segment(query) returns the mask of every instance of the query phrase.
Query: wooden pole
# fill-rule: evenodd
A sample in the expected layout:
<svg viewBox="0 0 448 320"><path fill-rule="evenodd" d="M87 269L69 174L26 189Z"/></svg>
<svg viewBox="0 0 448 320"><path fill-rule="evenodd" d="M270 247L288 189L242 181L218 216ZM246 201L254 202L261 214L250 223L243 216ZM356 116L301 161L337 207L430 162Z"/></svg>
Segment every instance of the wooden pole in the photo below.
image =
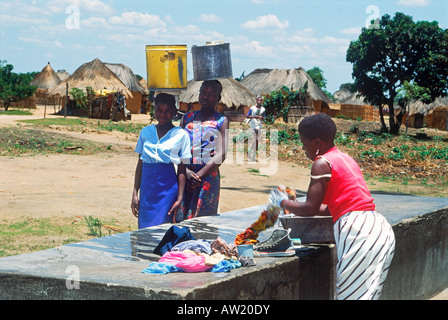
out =
<svg viewBox="0 0 448 320"><path fill-rule="evenodd" d="M45 101L44 114L44 120L46 117L46 111L47 103L48 93L46 93Z"/></svg>
<svg viewBox="0 0 448 320"><path fill-rule="evenodd" d="M66 118L67 112L68 102L67 104L68 98L68 83L66 83L66 91L65 102L64 117L65 118Z"/></svg>

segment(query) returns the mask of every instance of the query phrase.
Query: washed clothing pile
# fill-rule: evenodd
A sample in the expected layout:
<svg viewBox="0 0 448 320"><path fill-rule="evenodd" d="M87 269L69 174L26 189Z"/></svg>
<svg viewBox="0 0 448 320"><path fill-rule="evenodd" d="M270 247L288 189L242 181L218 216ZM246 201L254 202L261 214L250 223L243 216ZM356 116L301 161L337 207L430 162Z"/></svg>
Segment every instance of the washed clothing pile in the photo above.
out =
<svg viewBox="0 0 448 320"><path fill-rule="evenodd" d="M165 274L175 272L203 272L207 271L216 272L229 272L233 269L245 266L255 265L248 263L245 259L241 262L238 258L238 254L235 245L226 243L222 238L218 237L215 241L203 240L204 239L196 240L190 232L189 227L184 227L172 226L166 233L157 247L155 248L154 253L162 255L158 262L153 262L141 272L146 273L150 273Z"/></svg>
<svg viewBox="0 0 448 320"><path fill-rule="evenodd" d="M277 220L280 214L281 210L278 206L275 206L270 203L265 210L263 210L256 222L255 222L248 228L244 231L237 235L234 242L236 245L249 244L254 244L258 243L258 239L259 233L273 226ZM288 187L285 188L279 187L281 192L285 192L290 200L296 200L296 192Z"/></svg>

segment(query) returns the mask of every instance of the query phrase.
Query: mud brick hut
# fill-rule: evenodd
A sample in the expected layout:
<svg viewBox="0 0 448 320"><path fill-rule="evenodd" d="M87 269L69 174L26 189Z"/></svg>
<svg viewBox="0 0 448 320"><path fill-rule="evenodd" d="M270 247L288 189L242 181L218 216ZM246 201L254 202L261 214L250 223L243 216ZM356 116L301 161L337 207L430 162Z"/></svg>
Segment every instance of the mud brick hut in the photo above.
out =
<svg viewBox="0 0 448 320"><path fill-rule="evenodd" d="M331 111L329 113L331 117L342 115L353 120L374 121L378 120L379 114L378 109L366 102L363 96L358 92L353 93L346 89L342 89L337 91L334 95L336 99L336 103L329 103Z"/></svg>
<svg viewBox="0 0 448 320"><path fill-rule="evenodd" d="M418 128L426 127L435 128L441 130L448 130L448 97L437 97L432 103L426 104L419 100L411 102L408 109L410 111L405 114L402 121L404 125L408 125L409 127ZM408 119L408 113L410 114ZM394 108L397 109L397 106Z"/></svg>

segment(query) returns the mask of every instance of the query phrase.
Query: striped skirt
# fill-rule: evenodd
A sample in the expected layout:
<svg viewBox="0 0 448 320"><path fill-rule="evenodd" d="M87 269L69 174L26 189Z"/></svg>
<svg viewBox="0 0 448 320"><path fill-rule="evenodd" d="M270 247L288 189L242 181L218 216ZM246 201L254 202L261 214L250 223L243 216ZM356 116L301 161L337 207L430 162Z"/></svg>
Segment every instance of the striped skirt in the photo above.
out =
<svg viewBox="0 0 448 320"><path fill-rule="evenodd" d="M391 226L383 216L373 211L354 211L346 214L336 221L334 225L334 232L337 249L338 262L336 266L337 279L336 282L336 295L338 300L376 300L380 295L384 283L393 257L395 246L395 240L394 233Z"/></svg>

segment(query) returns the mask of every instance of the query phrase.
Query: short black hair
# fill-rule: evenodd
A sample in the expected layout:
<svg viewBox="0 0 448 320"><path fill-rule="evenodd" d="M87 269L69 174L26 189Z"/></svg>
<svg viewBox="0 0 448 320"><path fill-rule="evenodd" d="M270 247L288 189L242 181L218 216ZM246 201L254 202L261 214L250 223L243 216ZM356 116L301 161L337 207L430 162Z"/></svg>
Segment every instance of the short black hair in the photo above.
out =
<svg viewBox="0 0 448 320"><path fill-rule="evenodd" d="M159 93L155 98L155 104L156 106L160 103L166 104L173 107L177 109L176 107L175 98L173 95L165 93Z"/></svg>
<svg viewBox="0 0 448 320"><path fill-rule="evenodd" d="M202 83L201 87L206 86L214 87L214 88L218 90L218 91L221 96L222 88L222 83L217 80L207 80Z"/></svg>
<svg viewBox="0 0 448 320"><path fill-rule="evenodd" d="M337 129L335 124L331 117L324 113L318 113L313 115L306 117L300 122L298 126L299 134L309 140L314 140L315 138L319 138L324 141L330 143L334 140L336 133Z"/></svg>

